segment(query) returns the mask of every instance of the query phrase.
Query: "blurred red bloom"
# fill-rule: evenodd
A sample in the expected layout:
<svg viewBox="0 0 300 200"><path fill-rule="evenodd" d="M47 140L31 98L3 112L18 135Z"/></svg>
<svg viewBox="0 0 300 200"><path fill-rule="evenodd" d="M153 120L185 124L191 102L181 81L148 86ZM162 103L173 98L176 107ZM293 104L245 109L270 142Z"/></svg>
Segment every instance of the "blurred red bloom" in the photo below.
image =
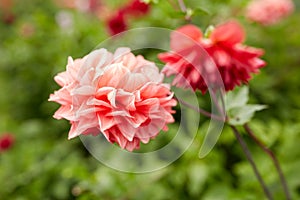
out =
<svg viewBox="0 0 300 200"><path fill-rule="evenodd" d="M5 24L9 25L14 23L15 21L15 15L11 13L8 13L4 15L2 20Z"/></svg>
<svg viewBox="0 0 300 200"><path fill-rule="evenodd" d="M2 16L2 21L6 24L12 24L15 20L15 15L13 14L13 10L14 2L11 0L0 0L0 13Z"/></svg>
<svg viewBox="0 0 300 200"><path fill-rule="evenodd" d="M127 29L127 26L123 13L119 12L118 13L109 19L107 23L109 30L112 36L113 35L114 35L124 31Z"/></svg>
<svg viewBox="0 0 300 200"><path fill-rule="evenodd" d="M11 148L14 143L15 139L13 135L8 133L1 135L0 138L0 152L6 151L7 150Z"/></svg>
<svg viewBox="0 0 300 200"><path fill-rule="evenodd" d="M124 31L127 30L127 26L126 19L127 16L133 16L137 17L147 13L149 11L150 7L149 5L139 0L133 0L133 1L129 3L129 4L118 10L117 14L113 15L108 21L108 27L111 34L112 35L114 35Z"/></svg>
<svg viewBox="0 0 300 200"><path fill-rule="evenodd" d="M235 86L238 86L244 83L248 83L251 78L251 73L258 73L260 68L265 66L265 62L259 58L264 53L263 50L242 45L245 35L243 28L236 21L231 21L224 24L222 24L213 29L207 38L204 38L201 30L197 27L193 25L187 25L182 27L171 33L171 48L172 52L162 53L158 55L159 59L167 64L162 71L168 76L176 75L173 84L184 88L188 82L194 90L198 89L205 93L209 87L220 87L223 83L226 91L233 90ZM215 67L208 61L210 56L217 66ZM220 81L217 75L220 74L222 80Z"/></svg>
<svg viewBox="0 0 300 200"><path fill-rule="evenodd" d="M139 0L133 0L129 5L124 7L124 8L121 10L125 13L130 15L137 16L141 15L146 14L149 12L150 8L149 4L147 4Z"/></svg>

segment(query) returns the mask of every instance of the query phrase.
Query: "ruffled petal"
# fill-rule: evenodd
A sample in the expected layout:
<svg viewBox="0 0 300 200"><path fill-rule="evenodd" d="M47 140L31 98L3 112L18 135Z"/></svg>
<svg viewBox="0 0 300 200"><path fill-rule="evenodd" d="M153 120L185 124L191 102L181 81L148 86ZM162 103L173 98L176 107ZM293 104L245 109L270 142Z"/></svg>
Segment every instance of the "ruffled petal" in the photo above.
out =
<svg viewBox="0 0 300 200"><path fill-rule="evenodd" d="M202 32L197 26L190 24L181 27L175 31L174 30L171 34L171 49L174 51L182 50L184 48L189 47L194 45L201 40L202 36Z"/></svg>
<svg viewBox="0 0 300 200"><path fill-rule="evenodd" d="M243 42L245 38L245 33L242 27L238 22L234 21L231 21L224 24L222 24L216 27L214 31L211 33L210 38L211 39L213 43L220 43L226 46L232 46L239 43Z"/></svg>

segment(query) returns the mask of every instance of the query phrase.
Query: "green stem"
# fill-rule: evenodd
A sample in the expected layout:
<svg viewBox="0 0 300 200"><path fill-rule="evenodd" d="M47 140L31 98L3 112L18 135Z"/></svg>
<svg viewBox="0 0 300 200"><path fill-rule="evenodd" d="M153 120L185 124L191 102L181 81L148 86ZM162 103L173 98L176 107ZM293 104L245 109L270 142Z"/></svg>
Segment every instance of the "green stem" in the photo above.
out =
<svg viewBox="0 0 300 200"><path fill-rule="evenodd" d="M185 20L188 22L192 21L191 20L191 16L188 16L187 8L183 0L179 0L177 1L181 11L184 13L185 13L186 17L185 15Z"/></svg>
<svg viewBox="0 0 300 200"><path fill-rule="evenodd" d="M178 0L178 3L182 12L186 13L187 9L183 0Z"/></svg>
<svg viewBox="0 0 300 200"><path fill-rule="evenodd" d="M257 167L253 159L250 151L247 146L247 145L241 136L239 132L236 127L231 125L230 127L231 127L235 136L240 144L245 155L249 162L252 167L255 174L263 189L266 196L269 200L272 200L273 198L271 194L258 171Z"/></svg>
<svg viewBox="0 0 300 200"><path fill-rule="evenodd" d="M281 169L280 164L274 153L261 142L255 135L247 123L246 125L245 123L244 128L249 135L254 141L256 143L257 143L262 150L269 155L273 162L279 175L282 186L284 190L285 194L287 200L291 200L291 196L288 189L287 183L285 179L284 175Z"/></svg>
<svg viewBox="0 0 300 200"><path fill-rule="evenodd" d="M204 115L205 116L206 116L215 120L222 121L224 122L225 120L225 118L220 116L215 115L209 112L198 107L196 107L182 100L178 99L176 100L178 101L182 104L194 110L199 113Z"/></svg>

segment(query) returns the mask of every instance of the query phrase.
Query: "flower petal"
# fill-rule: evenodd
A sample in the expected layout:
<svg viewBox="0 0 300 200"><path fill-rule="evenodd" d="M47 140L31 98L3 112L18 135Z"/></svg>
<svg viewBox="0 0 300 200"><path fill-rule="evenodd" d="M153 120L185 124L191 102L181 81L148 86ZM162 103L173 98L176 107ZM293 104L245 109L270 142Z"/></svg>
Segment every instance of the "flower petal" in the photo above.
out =
<svg viewBox="0 0 300 200"><path fill-rule="evenodd" d="M244 42L243 41L245 37L245 33L242 27L238 22L234 21L231 21L220 25L216 27L214 31L211 33L210 38L214 43L220 43L226 46L232 46L238 43Z"/></svg>
<svg viewBox="0 0 300 200"><path fill-rule="evenodd" d="M190 24L188 25L183 26L176 30L171 33L171 49L174 51L182 50L183 48L195 45L196 42L200 41L200 40L202 37L202 32L197 26Z"/></svg>

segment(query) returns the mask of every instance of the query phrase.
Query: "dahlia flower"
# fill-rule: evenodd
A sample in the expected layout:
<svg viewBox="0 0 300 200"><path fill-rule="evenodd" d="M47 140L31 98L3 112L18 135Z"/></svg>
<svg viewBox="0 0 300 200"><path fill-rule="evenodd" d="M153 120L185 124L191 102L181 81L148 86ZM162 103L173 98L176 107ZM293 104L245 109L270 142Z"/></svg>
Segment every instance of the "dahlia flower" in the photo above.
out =
<svg viewBox="0 0 300 200"><path fill-rule="evenodd" d="M155 137L162 130L167 130L167 124L174 122L172 106L177 105L170 90L170 85L162 83L163 77L154 63L146 60L141 56L134 56L128 48L118 48L114 54L111 53L104 49L96 50L83 58L74 60L69 58L66 71L58 74L54 79L62 88L50 95L49 99L62 105L54 114L54 118L59 119L63 118L71 121L71 128L69 134L69 139L73 138L80 135L89 134L96 135L103 134L109 142L116 143L122 148L131 151L139 148L140 142L144 143L148 143L150 139Z"/></svg>
<svg viewBox="0 0 300 200"><path fill-rule="evenodd" d="M275 24L285 17L289 15L293 12L294 9L294 5L292 0L252 0L248 5L246 11L246 17L250 20L265 25L270 25Z"/></svg>
<svg viewBox="0 0 300 200"><path fill-rule="evenodd" d="M235 86L238 86L244 83L248 83L251 78L251 73L258 73L260 68L265 66L265 62L259 58L264 53L263 50L243 45L242 44L245 37L245 34L241 26L236 21L231 21L224 24L219 25L211 31L207 37L204 37L202 31L197 27L193 25L186 25L171 33L171 52L162 53L158 55L159 59L166 63L163 72L168 76L175 75L173 82L173 84L183 88L189 85L195 90L200 89L204 94L208 88L220 88L223 84L226 91L233 90ZM210 57L214 61L215 65L210 61Z"/></svg>

